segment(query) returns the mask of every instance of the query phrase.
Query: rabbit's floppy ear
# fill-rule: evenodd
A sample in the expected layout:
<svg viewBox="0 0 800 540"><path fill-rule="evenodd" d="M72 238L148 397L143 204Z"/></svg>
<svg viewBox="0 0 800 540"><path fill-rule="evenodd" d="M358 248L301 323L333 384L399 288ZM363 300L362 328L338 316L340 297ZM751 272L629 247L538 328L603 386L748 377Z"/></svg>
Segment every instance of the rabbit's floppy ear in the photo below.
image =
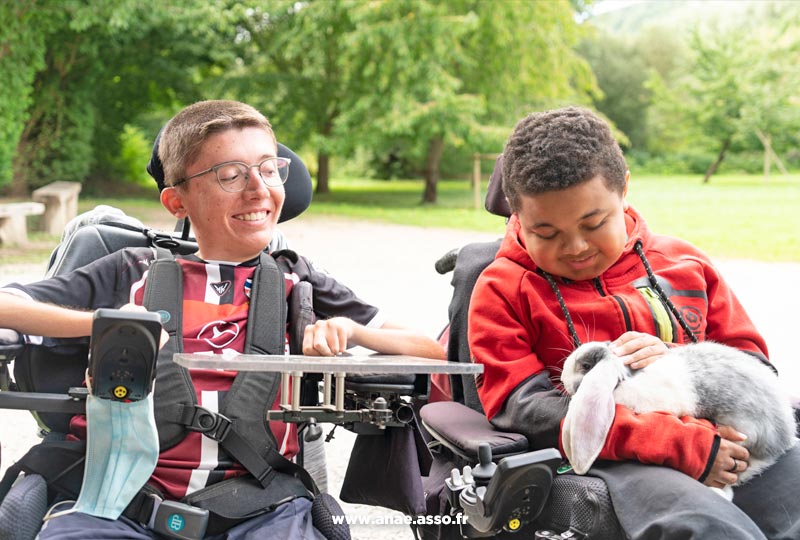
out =
<svg viewBox="0 0 800 540"><path fill-rule="evenodd" d="M619 369L611 362L605 361L599 363L585 375L576 393L572 396L561 434L564 451L575 473L581 475L587 472L599 454L605 442L606 437L615 417L615 405L613 392L619 381Z"/></svg>

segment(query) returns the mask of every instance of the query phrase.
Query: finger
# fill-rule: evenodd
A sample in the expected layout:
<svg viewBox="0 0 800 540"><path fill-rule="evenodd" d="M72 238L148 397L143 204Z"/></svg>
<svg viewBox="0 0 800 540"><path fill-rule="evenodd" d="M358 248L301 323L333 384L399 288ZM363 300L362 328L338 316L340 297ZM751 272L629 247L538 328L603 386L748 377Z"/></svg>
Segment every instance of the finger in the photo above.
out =
<svg viewBox="0 0 800 540"><path fill-rule="evenodd" d="M311 356L318 356L319 354L314 347L314 335L315 331L313 325L309 325L304 329L303 346L303 354Z"/></svg>
<svg viewBox="0 0 800 540"><path fill-rule="evenodd" d="M336 355L346 351L348 343L348 337L346 328L341 326L337 326L337 335L336 333L337 342Z"/></svg>
<svg viewBox="0 0 800 540"><path fill-rule="evenodd" d="M648 362L651 358L660 354L658 350L655 346L641 343L638 347L623 354L619 354L622 352L615 352L625 365L631 365L637 362Z"/></svg>
<svg viewBox="0 0 800 540"><path fill-rule="evenodd" d="M640 338L639 334L634 332L626 332L610 344L611 349L617 356L628 354L636 349L630 346L630 343Z"/></svg>
<svg viewBox="0 0 800 540"><path fill-rule="evenodd" d="M735 464L735 468L732 472L738 475L747 470L750 464L746 461L741 459L736 459Z"/></svg>
<svg viewBox="0 0 800 540"><path fill-rule="evenodd" d="M636 334L625 339L626 340L618 345L612 345L612 352L618 356L625 356L633 354L641 350L654 345L660 342L656 337L645 334Z"/></svg>
<svg viewBox="0 0 800 540"><path fill-rule="evenodd" d="M331 356L335 354L331 348L330 329L329 325L322 323L315 332L314 341L314 347L322 356Z"/></svg>
<svg viewBox="0 0 800 540"><path fill-rule="evenodd" d="M308 339L304 339L304 350L305 350L307 342L314 355L331 356L332 354L328 345L327 332L327 326L324 322L319 322L307 328L307 332L311 332L305 335Z"/></svg>
<svg viewBox="0 0 800 540"><path fill-rule="evenodd" d="M736 483L738 480L738 474L726 471L718 474L718 479L725 485L730 485Z"/></svg>
<svg viewBox="0 0 800 540"><path fill-rule="evenodd" d="M619 336L618 338L611 343L612 348L620 347L630 341L638 338L642 336L643 334L639 332L631 331L627 331Z"/></svg>
<svg viewBox="0 0 800 540"><path fill-rule="evenodd" d="M747 436L730 426L721 424L717 426L717 432L721 438L726 439L730 441L736 442L740 442L746 440Z"/></svg>
<svg viewBox="0 0 800 540"><path fill-rule="evenodd" d="M723 472L714 475L710 475L703 483L709 487L724 488L729 485L733 484L738 481L738 476L735 474Z"/></svg>
<svg viewBox="0 0 800 540"><path fill-rule="evenodd" d="M623 360L624 363L633 369L641 369L651 364L665 355L667 351L662 344L658 344L654 345L651 345L639 350L628 358Z"/></svg>
<svg viewBox="0 0 800 540"><path fill-rule="evenodd" d="M730 441L724 438L721 438L717 459L720 460L726 459L724 465L730 466L731 462L730 459L736 459L742 461L749 461L750 456L749 451L738 442L734 441Z"/></svg>
<svg viewBox="0 0 800 540"><path fill-rule="evenodd" d="M341 328L336 325L331 324L327 325L326 340L326 344L331 355L335 355L341 353Z"/></svg>

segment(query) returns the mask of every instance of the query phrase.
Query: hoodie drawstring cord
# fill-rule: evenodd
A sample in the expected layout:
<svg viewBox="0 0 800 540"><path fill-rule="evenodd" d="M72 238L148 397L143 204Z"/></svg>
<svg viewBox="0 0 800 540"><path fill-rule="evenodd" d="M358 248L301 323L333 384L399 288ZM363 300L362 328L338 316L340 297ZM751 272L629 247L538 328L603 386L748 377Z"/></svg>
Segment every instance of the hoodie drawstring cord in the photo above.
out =
<svg viewBox="0 0 800 540"><path fill-rule="evenodd" d="M552 276L542 269L538 269L538 271L547 281L554 293L558 301L567 324L571 336L573 341L573 345L576 349L582 344L575 329L570 313L560 292L558 285Z"/></svg>
<svg viewBox="0 0 800 540"><path fill-rule="evenodd" d="M634 243L634 249L643 263L652 287L669 309L686 333L689 339L695 344L698 339L682 315L665 293L658 282L644 253L641 240Z"/></svg>
<svg viewBox="0 0 800 540"><path fill-rule="evenodd" d="M642 262L645 269L651 286L666 305L676 319L691 341L696 343L698 339L680 312L666 294L658 282L652 269L644 253L641 240L637 240L633 247ZM565 319L575 348L579 347L581 343L574 326L572 318L561 293L557 283L552 275L540 268L536 271L545 278L553 291L558 301Z"/></svg>

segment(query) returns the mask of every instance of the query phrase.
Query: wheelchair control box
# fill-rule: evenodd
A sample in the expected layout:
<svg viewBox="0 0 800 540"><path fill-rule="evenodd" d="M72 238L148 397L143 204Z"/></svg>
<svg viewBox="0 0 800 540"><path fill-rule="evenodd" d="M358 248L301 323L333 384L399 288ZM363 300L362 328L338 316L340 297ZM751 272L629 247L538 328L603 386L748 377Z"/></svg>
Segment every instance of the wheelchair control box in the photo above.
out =
<svg viewBox="0 0 800 540"><path fill-rule="evenodd" d="M112 309L97 309L94 314L89 359L89 375L91 382L91 393L96 397L121 401L137 401L143 399L151 392L155 374L155 367L162 327L160 317L157 313L128 311Z"/></svg>

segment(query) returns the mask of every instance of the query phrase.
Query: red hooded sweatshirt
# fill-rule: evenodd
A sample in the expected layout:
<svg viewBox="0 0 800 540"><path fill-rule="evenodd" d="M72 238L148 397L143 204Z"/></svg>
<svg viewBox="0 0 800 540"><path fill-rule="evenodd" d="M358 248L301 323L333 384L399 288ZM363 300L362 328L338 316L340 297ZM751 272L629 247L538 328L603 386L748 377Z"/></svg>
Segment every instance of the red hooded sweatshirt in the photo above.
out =
<svg viewBox="0 0 800 540"><path fill-rule="evenodd" d="M643 260L634 249L635 243L641 243L644 255L662 288L699 340L711 340L753 353L766 361L767 346L735 296L706 255L687 242L651 233L640 214L631 208L626 211L627 243L619 259L601 275L591 280L570 282L553 275L581 342L614 340L627 331L637 331L659 336L665 343L683 344L691 340L651 286ZM494 261L484 271L475 286L470 304L469 323L469 342L473 361L484 364L484 373L477 381L480 399L490 420L502 410L507 398L524 381L547 370L555 384L565 358L574 348L564 313L550 284L538 271L519 237L519 221L512 215L503 241ZM703 478L709 471L719 443L711 422L661 413L636 414L618 405L616 416L599 459L628 460L670 466L696 478Z"/></svg>

